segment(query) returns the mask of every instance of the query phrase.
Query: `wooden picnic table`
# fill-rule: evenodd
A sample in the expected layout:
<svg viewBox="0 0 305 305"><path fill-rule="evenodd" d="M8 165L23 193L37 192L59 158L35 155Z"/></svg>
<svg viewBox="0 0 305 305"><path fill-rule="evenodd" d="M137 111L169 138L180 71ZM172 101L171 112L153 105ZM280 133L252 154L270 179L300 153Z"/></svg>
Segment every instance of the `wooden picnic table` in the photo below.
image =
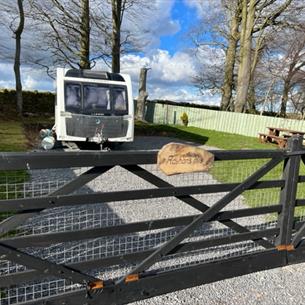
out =
<svg viewBox="0 0 305 305"><path fill-rule="evenodd" d="M299 135L303 137L305 133L305 132L301 131L298 131L285 128L275 127L267 127L269 130L268 134L263 133L259 133L259 139L261 143L268 143L268 142L272 143L276 143L280 148L284 148L286 147L288 138L289 138L294 135Z"/></svg>
<svg viewBox="0 0 305 305"><path fill-rule="evenodd" d="M275 127L267 127L269 130L269 135L280 136L281 131L282 132L287 133L286 136L299 135L300 135L304 136L305 132L301 131L298 131L285 128Z"/></svg>

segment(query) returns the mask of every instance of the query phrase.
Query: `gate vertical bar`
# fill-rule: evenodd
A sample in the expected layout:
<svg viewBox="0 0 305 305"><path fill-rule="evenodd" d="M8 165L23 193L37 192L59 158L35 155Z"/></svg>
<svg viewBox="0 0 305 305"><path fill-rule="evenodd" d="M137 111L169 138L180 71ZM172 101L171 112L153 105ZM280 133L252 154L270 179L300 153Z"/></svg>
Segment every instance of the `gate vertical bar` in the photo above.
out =
<svg viewBox="0 0 305 305"><path fill-rule="evenodd" d="M293 223L294 219L294 213L298 181L300 164L300 155L296 155L288 157L285 161L283 172L283 179L285 180L285 184L281 191L280 196L280 202L282 209L278 216L278 226L280 229L280 233L276 240L276 245L278 249L283 249L287 250L287 246L291 244ZM299 151L302 147L302 137L298 136L292 136L288 141L288 151L290 152Z"/></svg>

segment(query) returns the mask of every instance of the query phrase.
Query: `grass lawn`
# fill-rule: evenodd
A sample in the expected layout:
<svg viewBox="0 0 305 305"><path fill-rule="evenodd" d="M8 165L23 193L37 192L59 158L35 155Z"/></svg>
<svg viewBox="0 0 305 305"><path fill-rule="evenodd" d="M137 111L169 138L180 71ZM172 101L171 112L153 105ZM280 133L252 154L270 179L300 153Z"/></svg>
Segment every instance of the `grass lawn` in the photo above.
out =
<svg viewBox="0 0 305 305"><path fill-rule="evenodd" d="M4 152L13 151L25 151L27 148L27 141L24 132L23 125L21 121L8 120L0 119L0 151Z"/></svg>
<svg viewBox="0 0 305 305"><path fill-rule="evenodd" d="M245 136L228 133L220 132L212 130L207 130L195 127L188 127L177 125L164 125L148 124L140 122L136 122L135 133L137 135L154 135L174 137L198 143L216 147L223 149L229 150L250 149L272 149L277 147L272 144L265 144L259 143L258 138L249 137Z"/></svg>
<svg viewBox="0 0 305 305"><path fill-rule="evenodd" d="M27 151L27 140L24 132L24 128L23 123L19 120L6 120L0 117L0 152L8 152L12 151L14 152ZM22 170L16 171L0 171L0 199L6 199L15 198L20 194L20 190L23 189L23 183L29 179L29 175L26 171ZM0 221L13 214L9 213L0 213Z"/></svg>

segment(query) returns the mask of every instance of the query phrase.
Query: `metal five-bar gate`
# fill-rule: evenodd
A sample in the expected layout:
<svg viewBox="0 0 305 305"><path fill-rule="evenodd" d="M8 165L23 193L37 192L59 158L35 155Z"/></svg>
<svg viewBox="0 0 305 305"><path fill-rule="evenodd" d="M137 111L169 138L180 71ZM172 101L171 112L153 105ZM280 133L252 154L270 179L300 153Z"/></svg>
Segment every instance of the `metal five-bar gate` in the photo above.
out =
<svg viewBox="0 0 305 305"><path fill-rule="evenodd" d="M269 150L211 151L215 157L215 164L208 173L187 173L168 177L161 173L156 165L157 151L111 152L60 152L0 153L0 275L0 304L72 304L124 304L203 284L250 273L305 261L305 247L303 237L305 233L305 169L302 161L305 155L301 138L293 137L286 150Z"/></svg>

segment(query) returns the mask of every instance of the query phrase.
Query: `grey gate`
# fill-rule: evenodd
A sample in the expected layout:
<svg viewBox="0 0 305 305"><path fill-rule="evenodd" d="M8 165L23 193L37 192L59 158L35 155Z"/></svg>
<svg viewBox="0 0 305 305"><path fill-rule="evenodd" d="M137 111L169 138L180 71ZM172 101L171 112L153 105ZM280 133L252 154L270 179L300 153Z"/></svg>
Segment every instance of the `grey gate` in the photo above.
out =
<svg viewBox="0 0 305 305"><path fill-rule="evenodd" d="M211 151L215 156L215 165L210 173L194 173L167 177L161 174L156 165L157 152L56 152L0 153L0 211L1 215L0 266L0 304L123 304L219 280L253 272L305 261L305 249L303 237L305 233L305 223L303 218L305 202L303 188L305 176L302 159L305 154L301 138L292 138L286 150Z"/></svg>

